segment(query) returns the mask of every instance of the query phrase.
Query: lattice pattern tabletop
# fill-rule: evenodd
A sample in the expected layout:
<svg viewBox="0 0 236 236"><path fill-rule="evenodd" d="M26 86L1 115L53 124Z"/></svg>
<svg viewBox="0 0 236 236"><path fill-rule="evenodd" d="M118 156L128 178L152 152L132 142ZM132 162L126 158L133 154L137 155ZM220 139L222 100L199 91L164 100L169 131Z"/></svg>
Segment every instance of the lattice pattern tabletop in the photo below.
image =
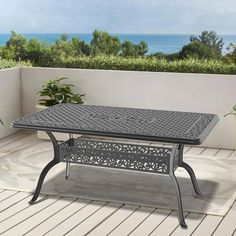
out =
<svg viewBox="0 0 236 236"><path fill-rule="evenodd" d="M41 130L45 130L61 132L87 134L108 136L134 139L189 144L198 144L202 143L218 121L217 115L212 114L185 112L157 110L116 107L69 104L59 104L42 111L25 116L13 122L12 126L16 128L21 128Z"/></svg>

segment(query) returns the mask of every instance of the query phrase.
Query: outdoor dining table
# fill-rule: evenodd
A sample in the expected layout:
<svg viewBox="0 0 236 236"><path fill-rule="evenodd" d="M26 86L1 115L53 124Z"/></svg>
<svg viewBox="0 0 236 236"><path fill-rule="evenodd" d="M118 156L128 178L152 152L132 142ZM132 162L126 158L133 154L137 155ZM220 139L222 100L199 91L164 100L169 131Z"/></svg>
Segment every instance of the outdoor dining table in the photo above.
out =
<svg viewBox="0 0 236 236"><path fill-rule="evenodd" d="M69 164L74 163L97 166L115 168L133 171L139 171L148 173L169 175L172 181L176 191L178 209L179 221L182 228L187 228L184 217L182 203L180 187L175 174L176 167L184 167L190 176L196 195L202 197L193 169L188 164L183 161L183 153L184 145L198 145L202 143L214 127L218 121L218 117L213 114L173 111L131 108L89 105L65 104L59 104L41 111L30 114L18 119L11 123L13 127L18 128L45 131L51 139L54 149L54 158L45 166L40 175L35 192L30 204L32 204L37 200L45 177L50 169L59 162L66 162L66 179L69 175ZM123 141L119 141L119 139L125 139L167 143L172 144L171 146L136 144ZM61 132L69 134L68 140L64 142L57 141L52 132ZM99 139L99 136L117 138L115 142ZM82 136L75 138L72 134L81 134Z"/></svg>

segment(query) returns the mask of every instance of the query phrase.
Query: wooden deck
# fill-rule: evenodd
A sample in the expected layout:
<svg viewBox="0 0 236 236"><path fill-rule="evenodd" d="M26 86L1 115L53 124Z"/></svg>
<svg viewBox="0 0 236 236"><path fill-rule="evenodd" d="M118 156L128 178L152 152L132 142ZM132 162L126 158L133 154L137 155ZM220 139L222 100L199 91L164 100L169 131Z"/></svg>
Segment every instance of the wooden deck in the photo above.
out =
<svg viewBox="0 0 236 236"><path fill-rule="evenodd" d="M0 235L7 235L11 236L24 235L31 236L50 235L54 236L67 235L93 235L97 236L110 235L116 236L130 235L135 236L156 235L160 236L169 235L180 235L209 236L207 235L221 236L236 235L236 201L224 217L186 212L185 213L188 230L182 230L179 225L175 211L152 208L130 205L124 205L116 203L95 201L57 196L40 196L45 200L30 207L27 202L31 199L31 193L0 189ZM228 150L196 147L185 147L185 154L186 157L195 155L202 158L236 159L236 151L232 150ZM29 145L31 145L29 135L22 132L0 140L0 157L7 153L22 149Z"/></svg>

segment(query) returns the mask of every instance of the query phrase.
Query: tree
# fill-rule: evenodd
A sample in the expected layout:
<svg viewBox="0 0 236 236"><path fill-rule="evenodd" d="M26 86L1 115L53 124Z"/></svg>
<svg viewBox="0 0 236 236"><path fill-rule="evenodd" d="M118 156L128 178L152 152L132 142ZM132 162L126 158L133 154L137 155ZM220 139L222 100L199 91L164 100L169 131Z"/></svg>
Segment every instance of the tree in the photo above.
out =
<svg viewBox="0 0 236 236"><path fill-rule="evenodd" d="M218 36L215 32L211 31L203 31L199 37L191 36L190 39L190 43L184 46L180 52L180 55L179 53L181 59L191 57L201 59L211 59L220 60L222 57L222 50L224 43L223 44L223 39Z"/></svg>
<svg viewBox="0 0 236 236"><path fill-rule="evenodd" d="M146 42L145 41L141 41L138 45L135 45L137 53L137 55L142 56L143 56L147 53L148 49L148 46Z"/></svg>
<svg viewBox="0 0 236 236"><path fill-rule="evenodd" d="M205 45L198 41L192 41L192 42L188 44L183 47L179 54L180 59L190 58L201 59L219 59L219 55L217 51Z"/></svg>
<svg viewBox="0 0 236 236"><path fill-rule="evenodd" d="M78 38L72 38L71 42L72 48L76 51L77 55L78 56L82 55L89 56L91 55L91 48L90 44L85 43L85 41L82 41Z"/></svg>
<svg viewBox="0 0 236 236"><path fill-rule="evenodd" d="M190 37L190 41L198 41L205 45L209 47L214 48L220 53L222 52L223 44L224 46L223 39L218 36L217 36L216 32L212 31L203 31L199 37L198 38L193 36Z"/></svg>
<svg viewBox="0 0 236 236"><path fill-rule="evenodd" d="M224 58L226 62L231 63L235 63L236 65L236 44L231 43L227 48L228 52L225 56Z"/></svg>
<svg viewBox="0 0 236 236"><path fill-rule="evenodd" d="M95 55L103 54L108 55L118 55L120 51L121 47L121 44L119 38L116 36L112 36L108 33L103 31L99 31L95 30L93 33L93 37L91 41L92 54Z"/></svg>
<svg viewBox="0 0 236 236"><path fill-rule="evenodd" d="M127 57L131 56L135 56L136 54L134 45L131 41L127 40L126 40L122 43L121 48L121 56Z"/></svg>
<svg viewBox="0 0 236 236"><path fill-rule="evenodd" d="M41 42L37 39L36 38L28 41L27 44L25 52L25 55L21 58L24 60L29 60L33 65L38 66L48 66L52 65L54 58L54 56L52 52L51 51L50 45L48 45L45 41Z"/></svg>
<svg viewBox="0 0 236 236"><path fill-rule="evenodd" d="M23 35L15 33L14 31L11 31L11 35L9 40L6 43L6 50L8 51L4 52L9 55L10 54L14 55L12 59L19 61L20 61L23 56L24 56L25 52L25 51L27 40Z"/></svg>
<svg viewBox="0 0 236 236"><path fill-rule="evenodd" d="M147 52L148 50L148 46L146 42L142 41L138 44L137 45L132 43L131 41L127 40L126 40L122 43L121 47L121 51L120 55L126 57L133 56L131 57L138 56L144 56Z"/></svg>

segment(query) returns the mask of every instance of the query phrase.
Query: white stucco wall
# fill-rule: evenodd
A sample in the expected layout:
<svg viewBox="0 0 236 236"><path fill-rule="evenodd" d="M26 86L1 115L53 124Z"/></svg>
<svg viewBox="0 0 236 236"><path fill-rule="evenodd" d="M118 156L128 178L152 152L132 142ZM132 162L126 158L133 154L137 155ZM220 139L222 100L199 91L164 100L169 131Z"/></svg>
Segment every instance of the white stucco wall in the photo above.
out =
<svg viewBox="0 0 236 236"><path fill-rule="evenodd" d="M200 74L178 73L140 72L114 71L91 70L43 68L21 68L22 113L27 114L33 112L38 101L38 97L37 93L45 80L53 79L63 76L71 78L68 82L75 84L80 93L86 93L85 99L87 104L119 106L157 109L187 111L212 113L219 114L220 121L217 126L204 143L203 146L222 148L236 148L236 132L235 121L233 117L229 117L223 118L223 115L228 112L236 101L236 95L235 91L236 85L236 75L212 75Z"/></svg>
<svg viewBox="0 0 236 236"><path fill-rule="evenodd" d="M21 92L20 85L21 87L20 74L20 68L14 68L12 69L8 69L0 70L0 116L4 123L4 126L0 125L0 138L4 137L12 133L16 132L16 129L10 127L11 122L21 116Z"/></svg>

